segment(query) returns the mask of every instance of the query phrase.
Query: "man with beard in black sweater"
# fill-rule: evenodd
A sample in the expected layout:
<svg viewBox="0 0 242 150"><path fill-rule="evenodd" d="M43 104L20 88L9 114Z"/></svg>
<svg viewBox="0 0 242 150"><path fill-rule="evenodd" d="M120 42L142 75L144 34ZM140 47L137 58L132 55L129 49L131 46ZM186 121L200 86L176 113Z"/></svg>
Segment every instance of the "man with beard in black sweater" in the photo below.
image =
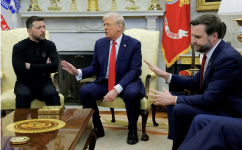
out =
<svg viewBox="0 0 242 150"><path fill-rule="evenodd" d="M13 68L17 77L17 82L16 80L14 91L16 95L16 108L30 108L31 100L38 99L45 102L47 106L54 105L60 105L60 98L56 90L50 77L50 73L53 73L57 71L59 62L58 56L55 44L50 41L45 39L45 34L46 30L43 18L36 16L31 16L26 22L27 31L29 35L28 38L21 41L14 45L13 49L12 58L12 62Z"/></svg>

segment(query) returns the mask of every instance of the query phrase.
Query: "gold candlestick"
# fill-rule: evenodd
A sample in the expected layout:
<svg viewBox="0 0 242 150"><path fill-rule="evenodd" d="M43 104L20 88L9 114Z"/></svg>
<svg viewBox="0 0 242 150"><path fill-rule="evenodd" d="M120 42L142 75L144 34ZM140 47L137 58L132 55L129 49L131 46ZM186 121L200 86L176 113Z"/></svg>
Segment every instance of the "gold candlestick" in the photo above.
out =
<svg viewBox="0 0 242 150"><path fill-rule="evenodd" d="M29 9L26 11L42 11L39 6L38 4L38 0L30 0L30 2ZM35 5L35 3L36 3L36 4Z"/></svg>
<svg viewBox="0 0 242 150"><path fill-rule="evenodd" d="M115 1L116 0L112 0L111 9L109 10L117 10L117 5Z"/></svg>
<svg viewBox="0 0 242 150"><path fill-rule="evenodd" d="M87 11L99 11L98 6L98 0L88 0L88 7Z"/></svg>
<svg viewBox="0 0 242 150"><path fill-rule="evenodd" d="M75 0L72 0L71 7L69 11L77 11L77 6L75 2Z"/></svg>

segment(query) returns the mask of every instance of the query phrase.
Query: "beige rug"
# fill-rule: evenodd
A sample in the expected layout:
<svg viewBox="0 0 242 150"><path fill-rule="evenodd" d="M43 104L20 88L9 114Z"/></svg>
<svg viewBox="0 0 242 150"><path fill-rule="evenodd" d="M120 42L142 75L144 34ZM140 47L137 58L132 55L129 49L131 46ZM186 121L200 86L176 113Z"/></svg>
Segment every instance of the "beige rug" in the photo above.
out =
<svg viewBox="0 0 242 150"><path fill-rule="evenodd" d="M115 114L116 122L114 123L111 122L111 115L109 114L101 114L101 118L104 128L105 132L105 136L97 140L95 149L98 150L130 150L137 150L135 149L142 150L151 150L155 149L164 150L170 150L172 147L172 141L167 139L168 127L168 120L165 118L156 118L156 120L159 125L160 126L153 126L152 120L150 116L148 119L147 125L146 127L146 131L149 136L149 141L141 141L142 129L141 125L142 121L140 116L138 123L138 135L139 141L138 143L134 145L130 145L126 143L127 136L128 132L128 127L127 116L124 114Z"/></svg>

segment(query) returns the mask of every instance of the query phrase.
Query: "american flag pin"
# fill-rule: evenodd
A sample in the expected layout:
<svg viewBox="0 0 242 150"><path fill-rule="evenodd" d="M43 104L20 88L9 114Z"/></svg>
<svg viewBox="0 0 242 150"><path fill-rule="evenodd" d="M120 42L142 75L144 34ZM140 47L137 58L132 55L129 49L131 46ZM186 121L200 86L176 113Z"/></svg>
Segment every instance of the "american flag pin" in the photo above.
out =
<svg viewBox="0 0 242 150"><path fill-rule="evenodd" d="M126 47L126 45L123 46Z"/></svg>

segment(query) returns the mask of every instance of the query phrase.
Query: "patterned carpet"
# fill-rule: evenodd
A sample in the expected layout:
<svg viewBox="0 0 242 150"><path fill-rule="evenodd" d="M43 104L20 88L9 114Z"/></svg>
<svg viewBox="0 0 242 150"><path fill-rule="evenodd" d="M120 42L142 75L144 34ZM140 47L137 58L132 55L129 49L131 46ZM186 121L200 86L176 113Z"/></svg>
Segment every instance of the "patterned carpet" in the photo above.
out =
<svg viewBox="0 0 242 150"><path fill-rule="evenodd" d="M133 145L128 145L126 142L128 131L128 123L126 113L121 113L115 114L116 123L111 123L111 114L101 112L101 120L102 120L105 132L105 136L101 138L98 139L96 145L95 149L100 150L110 150L117 149L117 150L121 149L130 150L137 149L141 150L154 149L167 150L171 149L172 145L172 141L167 139L168 129L168 122L167 118L157 117L156 116L156 121L159 125L160 126L155 126L153 125L151 115L149 117L147 122L146 131L149 136L149 141L141 141L142 129L141 125L143 124L141 119L143 118L139 117L138 124L138 135L139 141L137 144Z"/></svg>

